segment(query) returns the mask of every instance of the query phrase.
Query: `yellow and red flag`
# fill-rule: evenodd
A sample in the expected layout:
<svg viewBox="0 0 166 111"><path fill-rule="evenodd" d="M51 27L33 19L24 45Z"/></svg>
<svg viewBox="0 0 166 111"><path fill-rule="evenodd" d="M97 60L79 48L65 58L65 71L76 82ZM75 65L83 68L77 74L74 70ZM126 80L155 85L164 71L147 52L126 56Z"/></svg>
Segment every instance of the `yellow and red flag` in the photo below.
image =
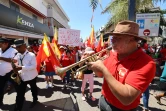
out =
<svg viewBox="0 0 166 111"><path fill-rule="evenodd" d="M55 26L54 33L54 39L53 37L52 43L56 43L57 45L58 39L58 30Z"/></svg>
<svg viewBox="0 0 166 111"><path fill-rule="evenodd" d="M87 42L87 46L92 48L93 50L95 48L95 44L96 38L95 37L94 26L92 26L92 28L90 36Z"/></svg>
<svg viewBox="0 0 166 111"><path fill-rule="evenodd" d="M51 60L51 62L54 68L54 70L56 66L60 67L60 63L52 48L47 36L45 35L47 34L44 34L44 38L42 43L39 49L39 51L36 58L37 60L37 69L39 73L41 65L41 64L46 58L50 58Z"/></svg>
<svg viewBox="0 0 166 111"><path fill-rule="evenodd" d="M101 33L100 37L96 51L98 52L101 51L104 45L103 40L103 33Z"/></svg>
<svg viewBox="0 0 166 111"><path fill-rule="evenodd" d="M54 37L52 41L53 45L53 48L55 53L58 57L60 60L61 54L61 53L57 45L58 35L58 31L56 27L55 30Z"/></svg>

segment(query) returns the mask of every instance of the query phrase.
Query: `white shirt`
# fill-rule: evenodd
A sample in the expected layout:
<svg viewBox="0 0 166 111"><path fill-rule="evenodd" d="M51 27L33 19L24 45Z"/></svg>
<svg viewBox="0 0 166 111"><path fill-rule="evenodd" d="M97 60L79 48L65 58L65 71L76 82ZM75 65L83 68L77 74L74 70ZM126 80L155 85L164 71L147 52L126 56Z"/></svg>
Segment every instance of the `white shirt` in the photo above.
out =
<svg viewBox="0 0 166 111"><path fill-rule="evenodd" d="M19 71L21 79L24 81L28 81L34 79L38 74L36 67L37 65L35 54L31 52L25 51L25 53L23 54L19 54L21 53L17 54L18 65L23 67L21 68L23 69ZM21 64L21 58L22 60L22 66Z"/></svg>
<svg viewBox="0 0 166 111"><path fill-rule="evenodd" d="M5 76L7 72L8 74L12 69L12 67L10 62L5 62L7 61L0 60L0 76ZM0 50L0 57L11 58L12 58L16 55L17 51L17 50L11 47L8 49L3 53L1 47Z"/></svg>

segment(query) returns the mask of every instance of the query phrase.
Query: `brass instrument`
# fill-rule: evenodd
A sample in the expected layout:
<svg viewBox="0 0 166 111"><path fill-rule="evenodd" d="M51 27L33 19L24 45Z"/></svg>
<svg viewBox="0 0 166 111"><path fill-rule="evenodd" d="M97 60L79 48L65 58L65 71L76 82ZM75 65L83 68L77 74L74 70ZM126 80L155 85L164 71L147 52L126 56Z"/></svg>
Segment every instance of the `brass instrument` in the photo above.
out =
<svg viewBox="0 0 166 111"><path fill-rule="evenodd" d="M12 79L19 85L21 83L21 79L19 75L18 71L14 70L16 69L16 66L12 58L11 61L11 65L13 69L13 73L11 75L11 79Z"/></svg>
<svg viewBox="0 0 166 111"><path fill-rule="evenodd" d="M78 62L73 64L66 67L60 68L61 67L56 67L55 70L56 70L56 74L60 76L61 77L63 77L64 73L65 73L69 70L73 70L71 69L77 66L82 63L85 63L87 61L92 62L98 60L98 57L97 56L102 53L112 49L111 45L110 47L107 48L102 50L102 51L99 52L87 57L87 58L84 59ZM85 65L80 68L76 70L76 72L86 70L87 69L87 65ZM107 59L105 58L101 58L101 60Z"/></svg>

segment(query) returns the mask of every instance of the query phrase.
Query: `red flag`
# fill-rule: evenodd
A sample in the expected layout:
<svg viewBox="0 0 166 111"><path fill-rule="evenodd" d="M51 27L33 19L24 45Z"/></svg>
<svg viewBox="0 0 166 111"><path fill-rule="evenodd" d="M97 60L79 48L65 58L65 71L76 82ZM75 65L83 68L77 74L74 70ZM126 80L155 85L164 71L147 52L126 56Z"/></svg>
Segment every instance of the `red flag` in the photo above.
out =
<svg viewBox="0 0 166 111"><path fill-rule="evenodd" d="M46 43L46 41L45 36L43 40L43 41L40 47L36 58L37 62L37 71L40 72L41 63L48 57L48 53L44 51L44 48L47 47L45 43Z"/></svg>
<svg viewBox="0 0 166 111"><path fill-rule="evenodd" d="M37 69L39 73L41 65L41 64L47 57L51 59L51 62L54 68L56 66L60 67L60 63L51 46L50 41L49 43L48 39L46 35L44 35L44 38L41 46L39 50L39 53L37 55Z"/></svg>
<svg viewBox="0 0 166 111"><path fill-rule="evenodd" d="M104 44L103 43L103 34L100 35L100 41L99 39L98 45L96 50L97 52L101 51Z"/></svg>
<svg viewBox="0 0 166 111"><path fill-rule="evenodd" d="M57 45L58 35L58 31L56 27L55 30L54 37L52 41L53 47L53 49L55 53L58 57L60 60L61 54L61 53Z"/></svg>
<svg viewBox="0 0 166 111"><path fill-rule="evenodd" d="M88 42L90 41L90 46L93 50L95 47L95 43L96 39L95 38L94 28L93 26L91 32Z"/></svg>
<svg viewBox="0 0 166 111"><path fill-rule="evenodd" d="M87 40L87 46L90 47L91 47L91 45L90 40L91 42L90 36Z"/></svg>
<svg viewBox="0 0 166 111"><path fill-rule="evenodd" d="M51 62L54 68L54 70L56 66L60 67L60 63L58 58L55 54L52 48L50 43L48 41L47 44L49 50L50 56L49 57L51 60Z"/></svg>
<svg viewBox="0 0 166 111"><path fill-rule="evenodd" d="M55 26L55 28L54 32L55 30L54 34L54 38L52 39L52 43L56 43L57 45L58 37L58 30Z"/></svg>

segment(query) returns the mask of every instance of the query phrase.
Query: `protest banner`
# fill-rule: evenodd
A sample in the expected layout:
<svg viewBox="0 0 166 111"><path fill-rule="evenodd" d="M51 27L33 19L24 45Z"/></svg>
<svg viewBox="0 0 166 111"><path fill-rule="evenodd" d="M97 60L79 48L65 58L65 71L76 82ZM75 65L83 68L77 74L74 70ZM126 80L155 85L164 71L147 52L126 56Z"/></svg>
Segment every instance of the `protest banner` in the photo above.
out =
<svg viewBox="0 0 166 111"><path fill-rule="evenodd" d="M60 28L58 32L58 44L64 45L75 46L80 46L81 42L80 34L80 30L67 29L61 28Z"/></svg>

